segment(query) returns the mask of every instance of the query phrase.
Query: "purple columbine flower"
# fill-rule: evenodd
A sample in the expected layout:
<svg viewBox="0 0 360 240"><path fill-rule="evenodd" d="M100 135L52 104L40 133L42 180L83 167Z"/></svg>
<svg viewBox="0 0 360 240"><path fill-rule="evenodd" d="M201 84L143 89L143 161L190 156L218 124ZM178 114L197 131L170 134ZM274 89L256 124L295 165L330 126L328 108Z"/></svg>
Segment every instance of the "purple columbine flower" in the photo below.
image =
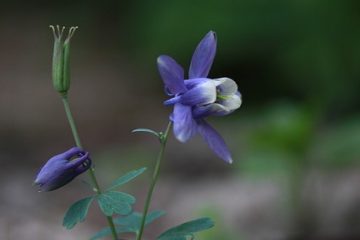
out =
<svg viewBox="0 0 360 240"><path fill-rule="evenodd" d="M241 106L241 95L238 89L236 82L229 78L221 78L211 79L207 77L214 59L216 51L216 33L210 30L198 45L192 57L189 72L189 78L185 80L183 68L171 57L164 55L158 57L157 62L159 71L165 85L166 92L172 97L164 102L165 105L174 105L174 109L170 118L173 122L173 130L176 138L181 142L185 142L191 138L194 134L199 133L205 140L211 149L221 158L228 163L232 163L232 158L229 150L220 134L203 119L209 116L223 116L231 113Z"/></svg>
<svg viewBox="0 0 360 240"><path fill-rule="evenodd" d="M38 186L40 191L51 191L59 188L70 182L72 180L77 176L89 169L91 165L91 160L89 157L89 153L84 151L77 147L74 147L65 152L55 156L48 160L46 164L42 167L35 180L34 184Z"/></svg>

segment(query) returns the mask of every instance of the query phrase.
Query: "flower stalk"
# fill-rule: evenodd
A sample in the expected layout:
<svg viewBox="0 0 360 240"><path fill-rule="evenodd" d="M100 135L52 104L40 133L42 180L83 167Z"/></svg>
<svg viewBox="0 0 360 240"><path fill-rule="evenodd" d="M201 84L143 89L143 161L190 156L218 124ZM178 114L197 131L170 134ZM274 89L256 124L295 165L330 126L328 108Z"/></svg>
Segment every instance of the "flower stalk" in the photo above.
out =
<svg viewBox="0 0 360 240"><path fill-rule="evenodd" d="M80 149L82 149L82 145L72 113L70 107L68 99L68 93L70 86L70 41L76 31L77 27L70 27L67 36L64 35L65 27L60 27L58 24L56 27L50 26L52 30L54 37L54 44L52 68L52 75L53 85L55 89L61 96L65 111L76 145ZM93 191L99 196L102 192L97 180L94 167L92 165L88 167L88 171L93 187ZM111 216L107 216L107 221L111 231L114 240L118 240L115 226L113 220Z"/></svg>
<svg viewBox="0 0 360 240"><path fill-rule="evenodd" d="M75 121L72 114L67 96L68 95L63 95L62 98L63 103L67 118L68 121L77 147L82 148L81 140L80 139L75 122ZM93 189L96 194L99 195L102 193L101 189L99 185L95 174L95 170L93 166L91 166L88 172L91 180L93 184ZM115 226L113 220L111 216L107 216L107 221L112 233L113 239L114 240L118 240L116 231Z"/></svg>
<svg viewBox="0 0 360 240"><path fill-rule="evenodd" d="M139 232L138 232L136 240L141 240L142 238L143 233L147 215L151 201L153 192L159 176L160 170L161 161L162 161L165 150L166 145L168 138L169 132L171 128L172 124L171 120L168 124L166 129L164 133L160 133L159 137L160 139L161 146L155 165L152 177L152 179L147 195L146 199L142 216L141 224Z"/></svg>

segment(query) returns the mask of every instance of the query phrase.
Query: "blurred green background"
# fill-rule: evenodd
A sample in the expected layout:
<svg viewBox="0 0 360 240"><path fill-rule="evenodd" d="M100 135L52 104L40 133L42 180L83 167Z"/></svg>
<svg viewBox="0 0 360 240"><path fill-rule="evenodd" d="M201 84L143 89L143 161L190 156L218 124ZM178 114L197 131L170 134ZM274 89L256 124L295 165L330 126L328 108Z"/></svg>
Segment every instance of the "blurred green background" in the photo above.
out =
<svg viewBox="0 0 360 240"><path fill-rule="evenodd" d="M78 225L72 233L61 227L62 215L69 204L90 192L82 181L87 179L86 174L58 191L39 194L31 185L38 168L51 156L74 145L59 97L52 88L51 75L52 35L48 26L54 24L80 26L72 42L72 81L70 99L84 145L92 154L102 184L106 184L119 175L142 166L152 167L159 146L155 139L145 135L133 135L129 132L138 126L160 130L165 128L171 109L161 105L166 98L156 66L156 57L161 54L171 55L187 70L192 53L200 39L210 30L216 31L218 38L218 52L209 77L230 77L237 82L243 97L243 106L230 116L210 120L226 139L234 155L234 165L227 165L213 155L198 136L186 145L171 139L152 207L167 210L167 216L152 225L146 233L150 240L170 226L201 216L212 216L216 222L216 228L197 236L199 240L316 239L360 239L360 233L360 66L360 2L352 0L338 1L314 0L282 0L164 1L32 1L25 2L4 0L0 9L0 124L0 212L0 239L54 240L61 239L85 239L104 225L104 220L95 206L85 224ZM149 172L125 189L138 197L137 210L141 210L150 176Z"/></svg>

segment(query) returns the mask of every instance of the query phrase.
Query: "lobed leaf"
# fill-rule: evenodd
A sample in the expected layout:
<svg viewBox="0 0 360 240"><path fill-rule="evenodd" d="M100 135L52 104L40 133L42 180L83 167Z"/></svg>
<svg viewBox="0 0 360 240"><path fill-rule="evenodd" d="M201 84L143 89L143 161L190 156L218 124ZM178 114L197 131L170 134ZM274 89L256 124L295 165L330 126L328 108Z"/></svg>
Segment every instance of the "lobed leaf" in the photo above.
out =
<svg viewBox="0 0 360 240"><path fill-rule="evenodd" d="M144 216L140 213L138 212L134 212L129 215L122 217L121 217L114 219L114 223L118 225L121 225L129 229L131 229L131 232L135 232L139 231L141 224L142 216ZM146 215L145 225L147 225L149 224L158 218L165 214L165 211L154 211Z"/></svg>
<svg viewBox="0 0 360 240"><path fill-rule="evenodd" d="M142 214L137 212L134 212L124 217L114 219L114 223L117 225L116 228L117 233L135 233L139 231L140 227ZM95 240L103 238L107 236L111 235L111 228L107 227L101 230L91 237L90 240ZM146 221L145 223L146 225L150 223L161 216L166 213L163 211L153 211L147 215Z"/></svg>
<svg viewBox="0 0 360 240"><path fill-rule="evenodd" d="M214 222L209 218L198 218L200 219L193 220L174 227L162 233L157 239L158 240L186 240L188 236L189 237L193 237L194 233L208 229L214 226Z"/></svg>
<svg viewBox="0 0 360 240"><path fill-rule="evenodd" d="M139 168L141 169L131 171L122 176L115 180L107 190L109 191L114 189L130 181L138 176L143 173L146 169L145 167L143 168Z"/></svg>
<svg viewBox="0 0 360 240"><path fill-rule="evenodd" d="M92 196L80 200L71 205L69 209L67 211L64 217L63 222L63 226L67 229L71 229L79 222L80 222L84 221L88 212L88 211L93 199L93 197Z"/></svg>
<svg viewBox="0 0 360 240"><path fill-rule="evenodd" d="M97 199L99 206L103 213L107 216L111 216L114 214L118 214L125 215L129 214L132 210L132 209L131 205L135 203L135 198L132 196L128 194L121 192L112 191L108 191L103 193L98 196L97 195Z"/></svg>
<svg viewBox="0 0 360 240"><path fill-rule="evenodd" d="M103 238L112 234L110 227L105 227L99 231L90 238L90 240L95 240ZM118 234L121 233L123 233L132 232L125 228L127 227L120 226L116 226L116 228L115 229Z"/></svg>

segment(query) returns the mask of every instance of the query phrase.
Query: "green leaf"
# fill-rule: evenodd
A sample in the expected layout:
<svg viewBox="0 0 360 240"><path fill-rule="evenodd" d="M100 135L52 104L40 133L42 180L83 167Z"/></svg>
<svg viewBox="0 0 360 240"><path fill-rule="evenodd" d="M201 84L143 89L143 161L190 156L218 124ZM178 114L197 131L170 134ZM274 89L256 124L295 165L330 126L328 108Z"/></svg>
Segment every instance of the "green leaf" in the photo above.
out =
<svg viewBox="0 0 360 240"><path fill-rule="evenodd" d="M122 217L121 217L114 219L114 223L118 225L121 225L125 227L131 231L129 232L137 232L140 228L142 218L142 214L138 212L134 212L129 215ZM145 225L147 225L154 221L155 220L165 214L165 212L163 211L154 211L146 215Z"/></svg>
<svg viewBox="0 0 360 240"><path fill-rule="evenodd" d="M158 138L160 139L161 135L161 134L153 130L145 128L139 128L132 130L132 133L141 132L148 133L154 135Z"/></svg>
<svg viewBox="0 0 360 240"><path fill-rule="evenodd" d="M125 215L129 214L132 210L132 209L131 205L135 203L135 198L132 196L122 192L111 191L100 194L97 198L97 199L99 206L103 213L107 216L111 216L114 214L118 214Z"/></svg>
<svg viewBox="0 0 360 240"><path fill-rule="evenodd" d="M157 239L158 240L186 240L188 236L189 237L193 237L194 233L208 229L214 226L214 222L209 218L202 218L194 220L193 220L171 228L160 235Z"/></svg>
<svg viewBox="0 0 360 240"><path fill-rule="evenodd" d="M134 233L139 231L141 222L142 214L138 212L134 212L129 215L122 217L114 219L114 223L117 224L116 229L117 233L129 233L134 232ZM152 222L156 219L160 217L166 213L163 211L153 211L147 215L145 225L146 225ZM111 228L107 227L101 230L91 237L90 240L94 240L102 238L107 236L111 234Z"/></svg>
<svg viewBox="0 0 360 240"><path fill-rule="evenodd" d="M95 240L100 239L112 234L110 227L105 227L99 231L94 235L89 239L91 240ZM116 226L116 231L118 234L121 233L126 233L131 232L130 230L123 226Z"/></svg>
<svg viewBox="0 0 360 240"><path fill-rule="evenodd" d="M107 236L111 234L111 230L110 227L106 227L102 229L95 234L89 239L91 240L96 240Z"/></svg>
<svg viewBox="0 0 360 240"><path fill-rule="evenodd" d="M76 202L72 205L70 207L67 211L64 217L63 222L63 226L67 229L71 229L79 222L80 222L84 221L88 212L88 211L93 199L93 197L92 196L80 200Z"/></svg>
<svg viewBox="0 0 360 240"><path fill-rule="evenodd" d="M135 233L139 231L141 222L142 214L138 212L134 212L126 216L117 218L114 219L114 223L117 225L116 228L117 233L131 233L131 232ZM158 218L165 214L165 212L163 211L153 211L147 215L145 225L149 224ZM107 227L101 230L94 235L92 236L90 240L94 240L102 238L107 236L111 234L111 228Z"/></svg>
<svg viewBox="0 0 360 240"><path fill-rule="evenodd" d="M114 181L108 189L109 190L107 191L112 190L130 181L138 176L143 173L146 169L145 167L140 169L131 171L120 177Z"/></svg>
<svg viewBox="0 0 360 240"><path fill-rule="evenodd" d="M148 225L149 224L158 218L166 214L166 212L165 211L157 210L158 211L154 211L148 214L147 214L145 222L145 225ZM140 226L139 227L140 229Z"/></svg>

